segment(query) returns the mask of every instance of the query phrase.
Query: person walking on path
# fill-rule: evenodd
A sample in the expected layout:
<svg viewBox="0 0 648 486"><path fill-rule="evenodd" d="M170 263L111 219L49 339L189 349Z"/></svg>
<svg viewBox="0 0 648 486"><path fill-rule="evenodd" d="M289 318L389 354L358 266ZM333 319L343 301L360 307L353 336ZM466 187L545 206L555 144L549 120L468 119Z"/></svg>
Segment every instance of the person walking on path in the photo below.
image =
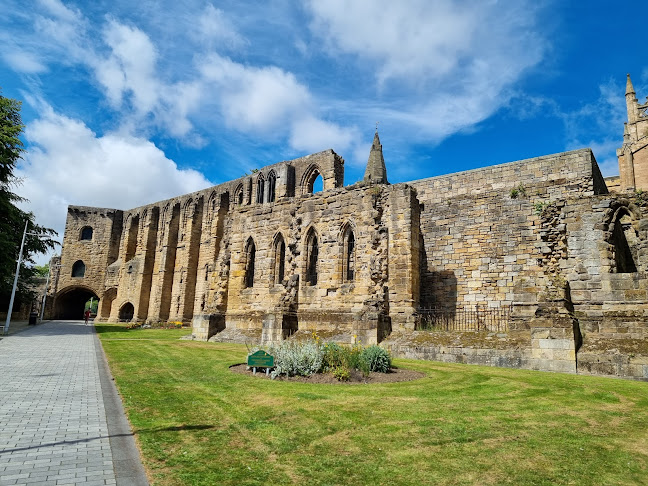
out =
<svg viewBox="0 0 648 486"><path fill-rule="evenodd" d="M91 313L90 309L86 309L85 314L84 312L84 317L85 325L87 325L88 324Z"/></svg>

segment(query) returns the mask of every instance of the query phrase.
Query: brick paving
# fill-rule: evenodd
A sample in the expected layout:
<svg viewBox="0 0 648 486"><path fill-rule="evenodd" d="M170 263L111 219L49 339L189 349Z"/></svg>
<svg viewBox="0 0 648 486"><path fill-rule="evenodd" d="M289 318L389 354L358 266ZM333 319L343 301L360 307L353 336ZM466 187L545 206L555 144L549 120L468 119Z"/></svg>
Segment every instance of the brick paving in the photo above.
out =
<svg viewBox="0 0 648 486"><path fill-rule="evenodd" d="M109 375L101 347L92 325L84 326L83 321L52 321L23 329L0 340L0 485L142 485L147 483L131 433Z"/></svg>

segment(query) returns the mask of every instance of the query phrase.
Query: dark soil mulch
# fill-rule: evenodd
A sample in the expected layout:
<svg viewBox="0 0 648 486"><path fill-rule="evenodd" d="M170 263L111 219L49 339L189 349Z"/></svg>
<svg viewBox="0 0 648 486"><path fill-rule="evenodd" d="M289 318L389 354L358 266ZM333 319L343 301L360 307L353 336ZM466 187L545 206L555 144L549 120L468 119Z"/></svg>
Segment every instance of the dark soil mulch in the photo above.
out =
<svg viewBox="0 0 648 486"><path fill-rule="evenodd" d="M298 376L290 377L282 376L275 379L277 381L286 381L321 384L365 384L388 383L410 381L422 378L426 375L420 372L406 369L392 368L391 372L387 373L382 373L372 372L366 377L357 371L351 371L350 380L345 382L337 380L332 373L318 373L308 377ZM230 367L231 372L245 374L264 379L269 379L270 375L266 376L265 371L260 370L254 375L252 369L248 369L246 364L238 364Z"/></svg>

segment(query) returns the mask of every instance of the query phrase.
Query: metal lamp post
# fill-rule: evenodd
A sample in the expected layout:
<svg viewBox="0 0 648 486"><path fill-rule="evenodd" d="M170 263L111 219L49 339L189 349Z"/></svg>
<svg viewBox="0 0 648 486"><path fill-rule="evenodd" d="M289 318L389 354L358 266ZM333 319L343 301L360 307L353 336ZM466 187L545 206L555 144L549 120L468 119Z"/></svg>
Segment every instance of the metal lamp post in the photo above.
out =
<svg viewBox="0 0 648 486"><path fill-rule="evenodd" d="M52 265L49 272L48 273L45 286L45 289L41 305L40 319L41 323L43 319L46 300L49 281L51 273L53 272L55 268L57 269L61 267L61 265Z"/></svg>
<svg viewBox="0 0 648 486"><path fill-rule="evenodd" d="M22 261L22 257L26 235L29 234L38 236L38 233L28 233L27 230L29 220L26 220L25 226L22 238L17 264L15 276L11 295L10 300L8 312L4 328L4 335L7 335L8 333L15 296L19 276L20 266Z"/></svg>

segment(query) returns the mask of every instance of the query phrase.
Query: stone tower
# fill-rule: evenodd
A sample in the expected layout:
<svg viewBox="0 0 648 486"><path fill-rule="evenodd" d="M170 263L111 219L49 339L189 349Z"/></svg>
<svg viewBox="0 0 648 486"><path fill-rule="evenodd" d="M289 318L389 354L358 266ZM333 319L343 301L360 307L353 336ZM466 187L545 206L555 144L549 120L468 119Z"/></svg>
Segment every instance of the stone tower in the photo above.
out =
<svg viewBox="0 0 648 486"><path fill-rule="evenodd" d="M648 190L648 98L646 103L639 105L631 79L628 73L625 96L628 121L624 125L624 139L623 146L617 150L621 186L621 190Z"/></svg>
<svg viewBox="0 0 648 486"><path fill-rule="evenodd" d="M376 130L367 165L363 180L366 183L373 183L388 184L386 168L382 152L382 148L377 130Z"/></svg>

